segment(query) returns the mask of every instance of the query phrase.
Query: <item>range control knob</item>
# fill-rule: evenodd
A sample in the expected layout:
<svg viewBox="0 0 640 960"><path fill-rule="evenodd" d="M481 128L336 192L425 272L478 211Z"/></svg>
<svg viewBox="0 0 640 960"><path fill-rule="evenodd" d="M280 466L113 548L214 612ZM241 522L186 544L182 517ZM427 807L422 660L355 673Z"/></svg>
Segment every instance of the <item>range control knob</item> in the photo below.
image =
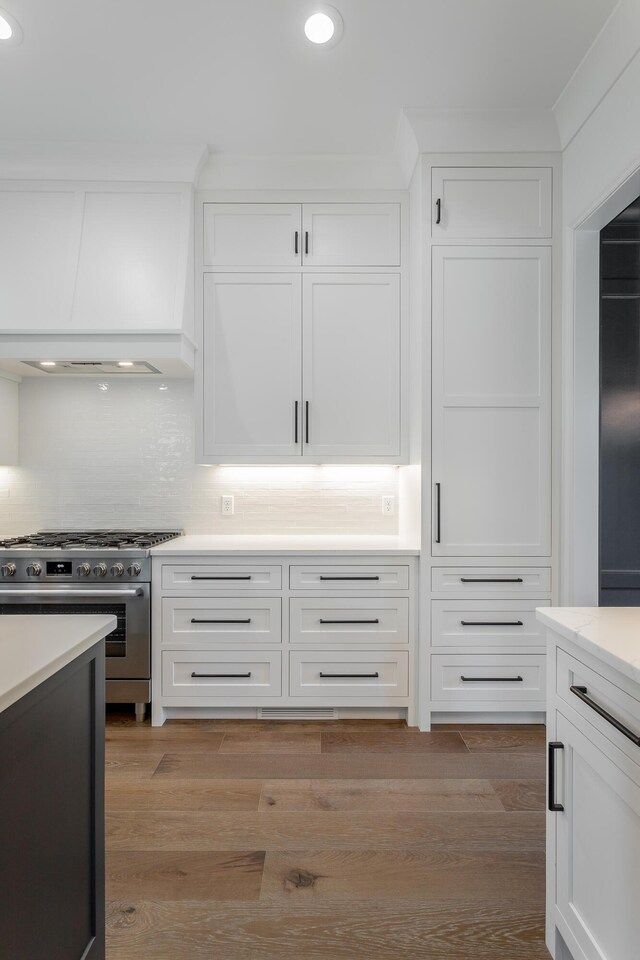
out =
<svg viewBox="0 0 640 960"><path fill-rule="evenodd" d="M99 563L93 568L93 572L96 577L105 577L107 573L107 567L105 563Z"/></svg>
<svg viewBox="0 0 640 960"><path fill-rule="evenodd" d="M42 566L38 563L27 565L26 572L29 577L36 577L40 576L42 572Z"/></svg>
<svg viewBox="0 0 640 960"><path fill-rule="evenodd" d="M116 577L122 577L124 574L124 565L121 563L116 563L110 567L110 572L111 576Z"/></svg>
<svg viewBox="0 0 640 960"><path fill-rule="evenodd" d="M130 576L139 576L141 572L141 568L140 564L136 563L132 563L132 564L128 566L127 571Z"/></svg>
<svg viewBox="0 0 640 960"><path fill-rule="evenodd" d="M76 572L79 577L88 577L91 572L91 568L88 562L83 562L77 567Z"/></svg>
<svg viewBox="0 0 640 960"><path fill-rule="evenodd" d="M4 577L11 577L15 576L16 572L16 565L10 562L3 565L0 569L0 574Z"/></svg>

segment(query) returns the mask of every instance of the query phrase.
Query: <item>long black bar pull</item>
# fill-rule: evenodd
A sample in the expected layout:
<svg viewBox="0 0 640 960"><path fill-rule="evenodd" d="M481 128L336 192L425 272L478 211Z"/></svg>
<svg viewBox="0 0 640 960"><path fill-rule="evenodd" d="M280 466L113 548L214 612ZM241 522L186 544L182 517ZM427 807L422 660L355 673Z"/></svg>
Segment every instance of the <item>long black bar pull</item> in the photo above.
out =
<svg viewBox="0 0 640 960"><path fill-rule="evenodd" d="M294 443L297 444L299 443L299 402L297 399L294 403Z"/></svg>
<svg viewBox="0 0 640 960"><path fill-rule="evenodd" d="M461 676L460 680L464 682L523 682L523 676L507 677L469 677Z"/></svg>
<svg viewBox="0 0 640 960"><path fill-rule="evenodd" d="M563 812L565 807L561 804L556 802L555 797L555 751L564 749L564 744L560 742L549 742L548 747L548 809L552 812Z"/></svg>
<svg viewBox="0 0 640 960"><path fill-rule="evenodd" d="M569 690L606 721L613 726L628 739L632 741L636 746L640 746L640 736L637 735L587 695L587 688L583 686L572 685Z"/></svg>
<svg viewBox="0 0 640 960"><path fill-rule="evenodd" d="M440 224L441 222L441 200L439 197L436 201L436 221L435 219L436 224Z"/></svg>
<svg viewBox="0 0 640 960"><path fill-rule="evenodd" d="M299 255L299 231L295 231L294 249L295 255Z"/></svg>
<svg viewBox="0 0 640 960"><path fill-rule="evenodd" d="M191 672L191 678L251 678L251 672L240 674L242 673L234 673L208 674Z"/></svg>
<svg viewBox="0 0 640 960"><path fill-rule="evenodd" d="M335 673L329 674L321 672L319 674L320 678L324 679L329 678L379 678L379 674L378 672L367 674L341 674Z"/></svg>
<svg viewBox="0 0 640 960"><path fill-rule="evenodd" d="M204 624L251 624L251 618L245 619L207 619L191 618L191 623L195 624L199 623Z"/></svg>
<svg viewBox="0 0 640 960"><path fill-rule="evenodd" d="M305 231L305 256L309 256L309 231Z"/></svg>
<svg viewBox="0 0 640 960"><path fill-rule="evenodd" d="M320 618L318 623L325 625L357 624L379 624L379 619L364 619L360 620L356 619L348 620L329 620Z"/></svg>
<svg viewBox="0 0 640 960"><path fill-rule="evenodd" d="M460 623L463 626L485 626L489 627L512 626L524 626L523 621L519 620L513 621L469 621L461 620Z"/></svg>
<svg viewBox="0 0 640 960"><path fill-rule="evenodd" d="M441 542L441 485L438 481L435 485L436 509L436 518L434 542L438 544Z"/></svg>
<svg viewBox="0 0 640 960"><path fill-rule="evenodd" d="M305 443L309 445L309 402L308 399L305 403Z"/></svg>
<svg viewBox="0 0 640 960"><path fill-rule="evenodd" d="M515 577L511 578L507 577L481 578L474 578L460 577L460 583L523 583L524 581L522 577Z"/></svg>

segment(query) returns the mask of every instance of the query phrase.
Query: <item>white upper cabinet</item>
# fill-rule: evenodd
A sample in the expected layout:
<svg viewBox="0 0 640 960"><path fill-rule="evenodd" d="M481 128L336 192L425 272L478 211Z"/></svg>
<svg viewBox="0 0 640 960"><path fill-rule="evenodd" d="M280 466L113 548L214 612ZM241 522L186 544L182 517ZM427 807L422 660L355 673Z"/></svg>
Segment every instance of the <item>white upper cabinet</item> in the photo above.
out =
<svg viewBox="0 0 640 960"><path fill-rule="evenodd" d="M301 235L301 204L251 203L204 203L203 208L203 226L204 232L203 263L205 267L268 266L278 267L299 265L301 261L302 240Z"/></svg>
<svg viewBox="0 0 640 960"><path fill-rule="evenodd" d="M395 203L320 203L303 205L303 242L302 246L303 262L305 266L332 266L365 267L398 266L400 262L400 206Z"/></svg>
<svg viewBox="0 0 640 960"><path fill-rule="evenodd" d="M74 189L43 190L34 185L18 189L0 189L0 330L56 329L68 325L78 247L78 201Z"/></svg>
<svg viewBox="0 0 640 960"><path fill-rule="evenodd" d="M182 198L179 193L101 192L85 193L80 249L71 323L75 329L148 328L165 329L181 325L181 316L176 314L178 284L186 278L187 239L183 224Z"/></svg>
<svg viewBox="0 0 640 960"><path fill-rule="evenodd" d="M161 186L96 184L72 184L53 187L8 182L0 185L0 330L43 331L78 333L85 331L172 330L192 325L193 278L187 272L193 261L191 188L180 185Z"/></svg>
<svg viewBox="0 0 640 960"><path fill-rule="evenodd" d="M551 477L550 426L551 249L543 246L448 247L433 249L433 360L432 401L433 548L434 555L473 556L534 556L550 554L550 481Z"/></svg>
<svg viewBox="0 0 640 960"><path fill-rule="evenodd" d="M433 168L432 173L432 237L454 239L495 238L508 239L531 238L550 238L552 233L552 168L502 168L498 167L472 168Z"/></svg>
<svg viewBox="0 0 640 960"><path fill-rule="evenodd" d="M320 460L326 457L397 457L400 453L400 296L398 276L393 274L318 274L304 277L303 306L303 386L305 429L304 454Z"/></svg>
<svg viewBox="0 0 640 960"><path fill-rule="evenodd" d="M265 460L300 455L302 442L300 417L301 387L301 277L295 274L236 274L205 274L204 331L203 343L204 459L216 462L230 458Z"/></svg>

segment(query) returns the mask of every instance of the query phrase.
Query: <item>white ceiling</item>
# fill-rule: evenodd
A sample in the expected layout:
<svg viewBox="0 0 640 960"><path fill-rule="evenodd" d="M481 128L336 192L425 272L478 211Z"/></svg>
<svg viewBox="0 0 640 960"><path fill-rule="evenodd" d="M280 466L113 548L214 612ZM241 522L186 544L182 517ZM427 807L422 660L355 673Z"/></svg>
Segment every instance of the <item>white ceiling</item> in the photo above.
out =
<svg viewBox="0 0 640 960"><path fill-rule="evenodd" d="M301 35L300 19L314 3L295 0L0 0L24 27L24 44L0 49L0 136L1 140L206 143L216 152L239 154L384 154L392 151L400 108L528 108L551 107L614 7L617 0L334 0L345 21L343 41L331 49L310 46Z"/></svg>

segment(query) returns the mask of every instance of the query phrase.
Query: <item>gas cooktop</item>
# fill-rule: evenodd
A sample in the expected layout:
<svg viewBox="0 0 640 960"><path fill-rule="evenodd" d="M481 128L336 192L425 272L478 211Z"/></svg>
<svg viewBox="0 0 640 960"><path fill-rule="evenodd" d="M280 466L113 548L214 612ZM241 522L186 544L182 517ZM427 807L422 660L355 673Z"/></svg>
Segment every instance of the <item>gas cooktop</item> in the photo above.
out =
<svg viewBox="0 0 640 960"><path fill-rule="evenodd" d="M108 529L91 530L55 531L40 531L34 534L15 537L0 540L0 549L5 551L22 550L40 551L44 549L101 551L105 549L112 550L138 550L145 551L161 543L181 536L181 531L159 531Z"/></svg>

